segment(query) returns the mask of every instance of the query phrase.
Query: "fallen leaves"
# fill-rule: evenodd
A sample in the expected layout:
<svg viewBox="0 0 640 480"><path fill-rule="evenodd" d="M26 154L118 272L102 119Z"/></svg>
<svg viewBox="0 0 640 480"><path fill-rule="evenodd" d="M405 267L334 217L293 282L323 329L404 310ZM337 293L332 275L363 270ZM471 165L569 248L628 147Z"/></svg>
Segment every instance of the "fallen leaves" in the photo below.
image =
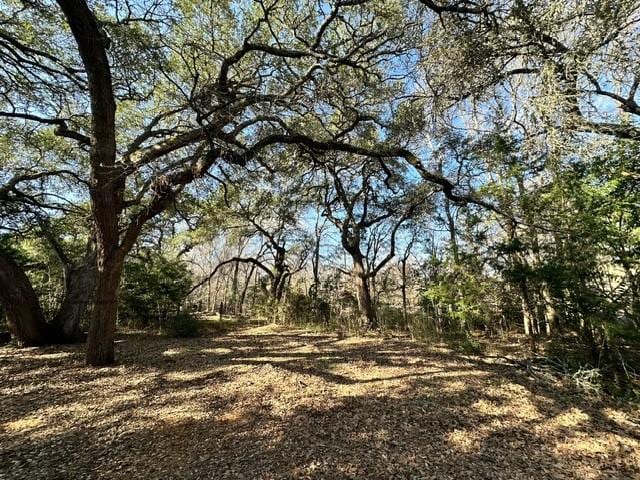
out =
<svg viewBox="0 0 640 480"><path fill-rule="evenodd" d="M10 347L0 348L0 478L5 479L219 479L279 479L384 478L389 479L640 478L640 434L633 420L639 415L612 405L594 405L564 387L536 382L511 366L460 356L444 349L427 350L405 339L348 338L268 327L243 330L221 337L176 340L138 334L122 335L118 347L122 364L114 368L94 369L83 367L81 346L17 350Z"/></svg>

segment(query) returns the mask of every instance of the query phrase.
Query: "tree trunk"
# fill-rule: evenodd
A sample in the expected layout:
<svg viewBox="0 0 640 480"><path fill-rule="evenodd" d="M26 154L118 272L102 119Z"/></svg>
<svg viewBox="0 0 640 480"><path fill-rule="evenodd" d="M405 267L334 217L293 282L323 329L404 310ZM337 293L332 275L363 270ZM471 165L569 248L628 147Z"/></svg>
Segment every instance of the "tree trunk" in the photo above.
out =
<svg viewBox="0 0 640 480"><path fill-rule="evenodd" d="M310 296L313 298L317 298L320 285L319 271L320 263L320 240L318 236L314 245L314 249L312 257L312 265L313 283L309 291Z"/></svg>
<svg viewBox="0 0 640 480"><path fill-rule="evenodd" d="M444 202L444 208L446 216L447 222L447 227L450 239L451 248L454 261L454 265L459 266L460 264L459 248L458 245L456 231L454 218L452 212L451 213L450 200L445 197Z"/></svg>
<svg viewBox="0 0 640 480"><path fill-rule="evenodd" d="M91 108L91 146L89 158L91 167L90 192L92 211L96 229L98 274L96 302L89 331L86 360L88 365L106 365L114 362L114 341L117 312L118 289L124 256L119 250L120 234L119 218L123 208L123 198L126 178L121 169L116 166L116 145L115 122L116 105L109 62L105 46L104 36L98 21L85 0L57 0L66 18L77 45L87 76L87 85Z"/></svg>
<svg viewBox="0 0 640 480"><path fill-rule="evenodd" d="M591 360L593 365L597 365L600 357L600 352L594 336L593 327L590 321L585 316L581 316L580 329L580 334L583 341L589 349Z"/></svg>
<svg viewBox="0 0 640 480"><path fill-rule="evenodd" d="M252 263L240 294L240 298L238 303L239 307L238 315L242 315L243 313L246 296L251 279L255 270L255 265Z"/></svg>
<svg viewBox="0 0 640 480"><path fill-rule="evenodd" d="M284 269L276 265L276 272L271 279L269 292L272 298L279 302L282 298L283 291L286 278L286 273Z"/></svg>
<svg viewBox="0 0 640 480"><path fill-rule="evenodd" d="M557 331L558 333L560 327L559 322L559 316L555 307L555 301L551 295L548 285L544 281L541 288L542 297L544 301L545 310L545 314L544 314L547 327L547 334L552 337Z"/></svg>
<svg viewBox="0 0 640 480"><path fill-rule="evenodd" d="M211 279L210 277L207 281L207 292L206 309L207 313L211 312L211 297L212 293L211 284Z"/></svg>
<svg viewBox="0 0 640 480"><path fill-rule="evenodd" d="M315 228L315 238L311 260L313 279L313 283L309 291L309 295L313 298L317 298L320 287L320 259L321 241L326 218L321 226L319 223L319 216L317 217Z"/></svg>
<svg viewBox="0 0 640 480"><path fill-rule="evenodd" d="M631 315L631 319L638 328L640 328L640 282L636 273L634 273L632 266L626 261L622 263L627 281L629 285L630 301L630 307L629 312Z"/></svg>
<svg viewBox="0 0 640 480"><path fill-rule="evenodd" d="M119 286L123 265L123 257L113 254L98 263L97 289L95 305L88 335L86 360L87 364L96 366L113 364L115 360L114 351L114 344L117 314L118 294Z"/></svg>
<svg viewBox="0 0 640 480"><path fill-rule="evenodd" d="M220 276L219 274L216 278L215 286L213 290L213 295L212 299L210 303L210 308L209 312L211 313L215 313L218 305L218 300L220 292Z"/></svg>
<svg viewBox="0 0 640 480"><path fill-rule="evenodd" d="M233 315L237 314L238 307L237 304L238 300L239 278L239 262L235 262L234 269L233 268L232 287L230 304L233 309Z"/></svg>
<svg viewBox="0 0 640 480"><path fill-rule="evenodd" d="M287 282L288 277L289 279L289 273L283 272L275 282L275 292L272 291L274 298L279 302L282 300Z"/></svg>
<svg viewBox="0 0 640 480"><path fill-rule="evenodd" d="M353 260L353 270L356 281L358 304L360 312L365 318L367 323L367 328L372 329L378 328L378 321L374 303L373 302L370 289L369 280L366 274L362 257L355 255L357 256L352 256Z"/></svg>
<svg viewBox="0 0 640 480"><path fill-rule="evenodd" d="M518 282L519 286L522 308L525 335L529 336L532 351L536 351L535 338L535 315L531 303L527 283L524 278Z"/></svg>
<svg viewBox="0 0 640 480"><path fill-rule="evenodd" d="M9 325L20 346L36 346L51 343L51 329L47 324L37 296L28 278L18 264L4 252L0 251L0 300L6 313Z"/></svg>
<svg viewBox="0 0 640 480"><path fill-rule="evenodd" d="M82 334L80 330L80 324L84 315L88 309L95 292L97 276L96 265L96 256L94 251L85 256L84 260L80 265L76 265L69 268L65 277L65 283L64 298L58 311L51 323L54 328L60 333L62 341L69 342L77 342L82 340Z"/></svg>
<svg viewBox="0 0 640 480"><path fill-rule="evenodd" d="M403 258L401 265L401 277L402 284L401 282L402 305L403 321L406 327L408 324L408 316L407 307L408 303L407 298L407 258Z"/></svg>
<svg viewBox="0 0 640 480"><path fill-rule="evenodd" d="M631 282L630 288L631 290L631 309L632 319L637 327L640 328L640 283L634 278Z"/></svg>

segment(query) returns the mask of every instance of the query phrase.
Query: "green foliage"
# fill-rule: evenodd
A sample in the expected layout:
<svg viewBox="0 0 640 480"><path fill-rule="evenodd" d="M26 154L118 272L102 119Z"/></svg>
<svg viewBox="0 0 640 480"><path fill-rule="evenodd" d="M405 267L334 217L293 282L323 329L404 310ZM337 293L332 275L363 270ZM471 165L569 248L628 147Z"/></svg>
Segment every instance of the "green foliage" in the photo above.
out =
<svg viewBox="0 0 640 480"><path fill-rule="evenodd" d="M201 333L201 325L198 319L191 313L182 310L171 316L166 320L163 330L169 337L183 338L198 337Z"/></svg>
<svg viewBox="0 0 640 480"><path fill-rule="evenodd" d="M153 326L162 328L165 322L183 315L180 308L190 289L192 282L191 275L184 262L150 251L145 251L141 256L133 257L125 263L119 309L119 324L133 327L148 327ZM177 320L179 324L185 320Z"/></svg>
<svg viewBox="0 0 640 480"><path fill-rule="evenodd" d="M494 292L490 288L494 280L471 270L464 266L452 266L450 270L439 279L425 286L423 297L423 308L431 315L435 314L434 309L438 309L444 321L444 326L451 330L465 331L469 329L486 327L494 318L496 312L489 307L496 302L491 297Z"/></svg>
<svg viewBox="0 0 640 480"><path fill-rule="evenodd" d="M467 335L459 342L455 344L460 350L466 354L471 355L481 355L484 351L484 346L476 339L471 336Z"/></svg>
<svg viewBox="0 0 640 480"><path fill-rule="evenodd" d="M405 330L407 327L407 323L404 318L402 308L385 303L377 305L377 312L380 325L383 329L396 330Z"/></svg>
<svg viewBox="0 0 640 480"><path fill-rule="evenodd" d="M12 257L25 271L40 302L46 317L50 317L57 309L63 292L63 270L59 260L49 243L37 237L18 238L6 235L0 237L0 247Z"/></svg>
<svg viewBox="0 0 640 480"><path fill-rule="evenodd" d="M328 325L330 320L331 313L329 304L321 298L309 296L303 293L290 291L287 295L282 313L286 323L297 324L323 324Z"/></svg>
<svg viewBox="0 0 640 480"><path fill-rule="evenodd" d="M214 315L212 316L205 316L199 317L198 322L201 334L205 332L216 336L225 334L238 328L246 323L244 319L238 319L236 316L226 317Z"/></svg>

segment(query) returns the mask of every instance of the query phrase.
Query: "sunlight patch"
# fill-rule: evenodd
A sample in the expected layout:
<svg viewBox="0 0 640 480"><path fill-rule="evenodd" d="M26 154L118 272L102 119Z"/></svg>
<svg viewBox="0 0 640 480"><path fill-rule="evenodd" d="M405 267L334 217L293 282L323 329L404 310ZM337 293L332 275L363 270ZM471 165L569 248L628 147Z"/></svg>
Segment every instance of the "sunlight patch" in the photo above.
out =
<svg viewBox="0 0 640 480"><path fill-rule="evenodd" d="M184 353L184 349L176 348L170 348L161 353L163 356L167 356L169 357L179 355Z"/></svg>
<svg viewBox="0 0 640 480"><path fill-rule="evenodd" d="M185 382L197 380L202 379L207 376L207 372L203 373L203 372L198 371L196 372L174 372L166 373L164 376L165 379L171 381Z"/></svg>
<svg viewBox="0 0 640 480"><path fill-rule="evenodd" d="M478 448L481 437L477 432L472 432L465 429L456 429L447 434L447 440L450 445L461 452L470 452Z"/></svg>
<svg viewBox="0 0 640 480"><path fill-rule="evenodd" d="M461 392L466 390L468 385L464 382L459 380L455 380L447 383L443 385L442 390L448 392Z"/></svg>
<svg viewBox="0 0 640 480"><path fill-rule="evenodd" d="M47 360L60 359L67 358L73 356L73 353L69 352L58 352L56 353L42 353L38 354L37 358L40 359Z"/></svg>
<svg viewBox="0 0 640 480"><path fill-rule="evenodd" d="M549 426L568 427L575 427L580 425L586 422L590 419L589 415L585 413L581 410L574 407L569 410L558 415L554 418L549 421Z"/></svg>
<svg viewBox="0 0 640 480"><path fill-rule="evenodd" d="M218 355L223 355L233 353L233 349L229 348L217 347L219 348L214 348L202 349L201 351L202 353Z"/></svg>
<svg viewBox="0 0 640 480"><path fill-rule="evenodd" d="M532 404L527 402L513 403L505 403L501 401L495 401L484 399L482 399L477 401L472 405L475 410L485 415L500 416L510 416L521 419L539 419L541 416L537 408Z"/></svg>
<svg viewBox="0 0 640 480"><path fill-rule="evenodd" d="M3 428L7 431L14 433L22 432L26 431L31 430L40 426L45 422L39 417L29 416L21 419L5 423Z"/></svg>

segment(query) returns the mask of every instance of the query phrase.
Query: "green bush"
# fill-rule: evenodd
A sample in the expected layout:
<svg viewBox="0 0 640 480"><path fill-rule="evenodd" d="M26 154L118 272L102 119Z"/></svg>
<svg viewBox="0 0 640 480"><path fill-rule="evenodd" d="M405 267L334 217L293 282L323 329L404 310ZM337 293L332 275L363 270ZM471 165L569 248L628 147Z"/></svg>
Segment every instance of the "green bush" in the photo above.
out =
<svg viewBox="0 0 640 480"><path fill-rule="evenodd" d="M438 338L440 334L438 332L436 323L434 317L429 317L424 314L413 314L409 315L407 328L412 337L413 338L423 342L432 340Z"/></svg>
<svg viewBox="0 0 640 480"><path fill-rule="evenodd" d="M460 342L459 347L463 353L470 355L481 355L484 351L484 346L476 339L470 336L467 336Z"/></svg>
<svg viewBox="0 0 640 480"><path fill-rule="evenodd" d="M168 318L164 328L165 333L170 337L183 338L198 337L201 332L200 323L195 316L188 312L181 311L174 315Z"/></svg>
<svg viewBox="0 0 640 480"><path fill-rule="evenodd" d="M480 355L484 352L485 348L483 344L470 334L461 332L459 333L455 332L453 333L447 333L442 336L443 340L454 350L469 355Z"/></svg>
<svg viewBox="0 0 640 480"><path fill-rule="evenodd" d="M319 297L312 297L301 293L293 292L289 292L285 302L283 314L285 322L293 324L328 324L330 317L330 308L328 303Z"/></svg>
<svg viewBox="0 0 640 480"><path fill-rule="evenodd" d="M378 315L380 323L385 329L394 330L403 330L407 328L407 325L404 318L402 309L388 304L382 304L378 306Z"/></svg>
<svg viewBox="0 0 640 480"><path fill-rule="evenodd" d="M191 275L185 263L179 260L169 258L161 254L146 251L143 255L132 258L125 263L119 308L119 323L133 328L160 327L177 314L191 287Z"/></svg>

